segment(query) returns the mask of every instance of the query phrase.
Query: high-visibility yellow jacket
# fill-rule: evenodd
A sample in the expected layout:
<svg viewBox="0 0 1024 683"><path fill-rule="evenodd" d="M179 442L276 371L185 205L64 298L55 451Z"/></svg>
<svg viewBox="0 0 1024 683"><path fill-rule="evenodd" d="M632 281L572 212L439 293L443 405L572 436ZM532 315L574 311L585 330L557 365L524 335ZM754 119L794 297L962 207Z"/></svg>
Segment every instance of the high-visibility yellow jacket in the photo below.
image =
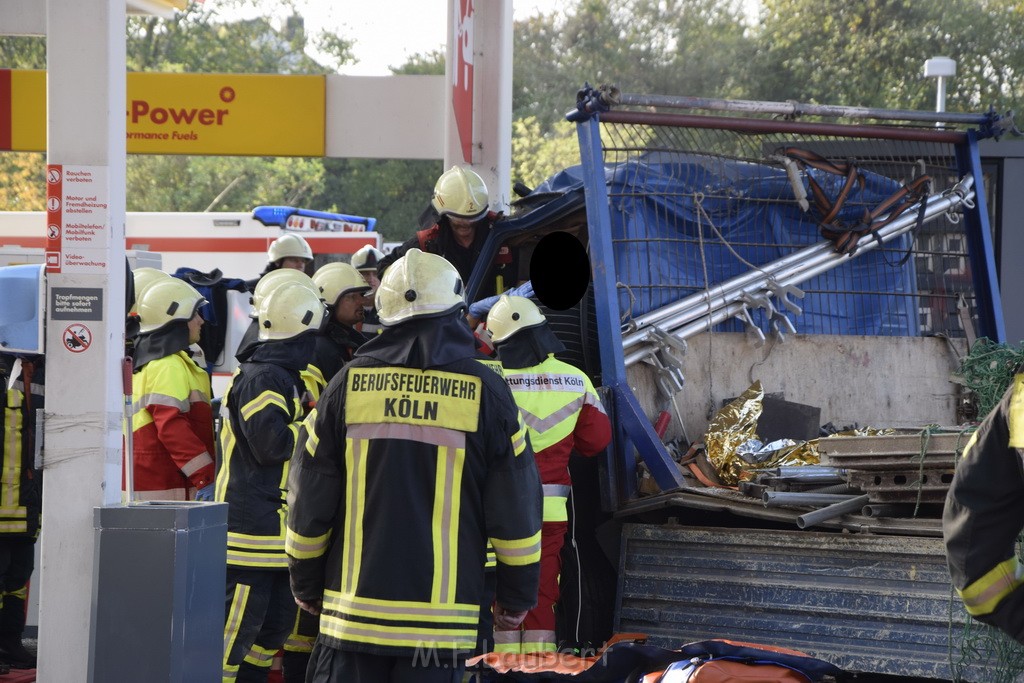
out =
<svg viewBox="0 0 1024 683"><path fill-rule="evenodd" d="M213 482L215 474L215 453L210 378L206 371L198 366L184 350L147 362L133 375L133 439L134 489L137 498L144 500L186 500L194 497L194 489L202 489Z"/></svg>
<svg viewBox="0 0 1024 683"><path fill-rule="evenodd" d="M215 500L228 502L228 565L243 568L287 570L285 547L286 492L289 462L304 413L301 398L307 390L300 373L314 348L313 336L308 335L302 339L264 343L257 346L248 360L239 366L224 397L227 414L221 429L222 462L215 489Z"/></svg>
<svg viewBox="0 0 1024 683"><path fill-rule="evenodd" d="M947 497L943 517L943 531L951 578L968 612L979 620L1004 630L1020 642L1024 644L1024 571L1016 556L1016 541L1024 525L1024 374L1016 374L1012 384L997 406L985 419L969 441L957 466Z"/></svg>
<svg viewBox="0 0 1024 683"><path fill-rule="evenodd" d="M607 446L611 439L611 424L589 377L578 368L549 355L540 364L522 368L504 367L504 375L527 426L545 493L544 522L563 522L567 520L566 504L571 480L568 465L571 452L575 450L585 456L595 455Z"/></svg>
<svg viewBox="0 0 1024 683"><path fill-rule="evenodd" d="M466 654L475 646L480 605L483 596L485 547L489 538L497 554L496 601L511 611L527 610L536 603L540 559L541 487L525 430L507 386L496 372L475 360L471 335L458 313L451 325L435 320L407 322L367 342L328 387L304 424L289 476L288 555L293 594L304 601L323 600L319 637L331 648L389 655ZM398 360L412 359L416 367L397 365Z"/></svg>
<svg viewBox="0 0 1024 683"><path fill-rule="evenodd" d="M39 530L42 487L42 471L35 468L35 445L36 411L43 408L44 395L43 360L40 356L20 366L9 356L4 356L0 373L0 405L3 409L0 425L0 448L2 452L2 477L0 481L0 535L35 537ZM9 379L4 369L10 370L13 365L14 376Z"/></svg>

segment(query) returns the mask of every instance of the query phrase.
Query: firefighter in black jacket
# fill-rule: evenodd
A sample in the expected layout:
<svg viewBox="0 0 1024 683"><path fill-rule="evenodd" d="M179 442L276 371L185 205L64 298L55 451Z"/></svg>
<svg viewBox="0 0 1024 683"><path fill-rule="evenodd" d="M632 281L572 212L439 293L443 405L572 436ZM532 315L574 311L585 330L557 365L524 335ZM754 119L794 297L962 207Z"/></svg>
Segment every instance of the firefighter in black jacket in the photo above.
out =
<svg viewBox="0 0 1024 683"><path fill-rule="evenodd" d="M320 288L321 296L326 302L329 314L327 323L317 339L316 364L320 370L325 386L345 363L352 359L355 352L368 338L358 328L365 316L364 305L365 295L370 289L362 275L349 263L333 262L320 267L311 279Z"/></svg>
<svg viewBox="0 0 1024 683"><path fill-rule="evenodd" d="M0 432L0 446L4 476L0 484L0 494L4 503L0 513L0 627L0 661L16 668L30 668L36 665L36 657L23 646L22 639L26 618L27 585L34 569L34 547L40 528L42 487L41 470L35 468L36 415L44 406L44 357L40 355L20 357L0 353L0 385L3 422Z"/></svg>
<svg viewBox="0 0 1024 683"><path fill-rule="evenodd" d="M956 468L945 504L943 519L943 532L950 575L968 613L978 620L999 628L1024 645L1024 569L1017 559L1016 543L1024 525L1024 374L1018 369L1010 387L970 439Z"/></svg>
<svg viewBox="0 0 1024 683"><path fill-rule="evenodd" d="M307 391L301 375L314 351L316 332L322 327L326 312L318 292L300 283L286 283L265 295L257 312L260 340L237 370L224 400L228 412L221 433L223 459L216 483L215 499L228 503L228 534L224 680L266 682L272 659L284 644L295 623L296 607L289 590L285 541L285 492L289 463L304 414L301 397Z"/></svg>
<svg viewBox="0 0 1024 683"><path fill-rule="evenodd" d="M419 231L379 261L378 273L382 274L393 262L413 248L442 256L456 268L465 284L478 263L484 245L494 223L501 218L501 214L489 210L489 195L485 181L473 169L454 166L439 177L435 185L429 207L437 217L436 222ZM504 292L504 276L516 272L512 264L512 253L504 247L494 259L477 295L478 299Z"/></svg>
<svg viewBox="0 0 1024 683"><path fill-rule="evenodd" d="M315 682L461 681L465 655L474 648L484 583L485 548L489 538L497 555L496 622L517 625L535 602L539 573L542 490L525 429L509 389L500 376L477 360L472 335L465 323L462 283L455 267L439 256L412 249L386 271L376 298L384 331L365 344L330 383L303 427L289 476L287 543L292 590L300 608L322 615L306 681Z"/></svg>

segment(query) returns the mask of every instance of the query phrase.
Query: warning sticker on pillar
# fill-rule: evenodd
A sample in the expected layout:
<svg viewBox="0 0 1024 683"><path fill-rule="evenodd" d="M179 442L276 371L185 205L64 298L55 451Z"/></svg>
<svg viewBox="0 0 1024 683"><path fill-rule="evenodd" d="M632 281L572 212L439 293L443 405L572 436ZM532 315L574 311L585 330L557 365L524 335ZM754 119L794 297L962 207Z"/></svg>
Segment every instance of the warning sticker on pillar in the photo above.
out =
<svg viewBox="0 0 1024 683"><path fill-rule="evenodd" d="M83 324L73 324L67 326L62 333L62 340L65 348L72 353L81 353L87 351L91 345L93 337L90 329Z"/></svg>
<svg viewBox="0 0 1024 683"><path fill-rule="evenodd" d="M51 164L47 166L47 219L46 270L51 273L102 273L106 271L107 252L110 241L110 213L107 199L109 195L108 170L104 167Z"/></svg>

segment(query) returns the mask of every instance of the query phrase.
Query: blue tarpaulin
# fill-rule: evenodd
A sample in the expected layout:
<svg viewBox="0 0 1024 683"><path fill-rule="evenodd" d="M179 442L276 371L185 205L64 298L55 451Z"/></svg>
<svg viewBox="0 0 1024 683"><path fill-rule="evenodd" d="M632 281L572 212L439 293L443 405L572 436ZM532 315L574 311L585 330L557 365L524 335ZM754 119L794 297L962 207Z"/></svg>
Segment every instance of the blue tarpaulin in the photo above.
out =
<svg viewBox="0 0 1024 683"><path fill-rule="evenodd" d="M612 233L622 313L636 317L705 290L705 271L709 285L720 283L822 241L815 207L805 213L794 200L793 189L784 168L699 154L652 154L607 168L606 176L610 203ZM914 259L902 259L913 237L907 233L889 242L884 249L866 250L833 269L799 284L806 294L795 301L804 310L800 316L789 315L798 332L867 335L917 335L918 329ZM843 225L856 225L863 215L902 188L900 181L862 170L863 183L855 184L837 218ZM553 175L534 191L559 193L582 183L582 169L578 165ZM812 169L807 170L830 198L837 197L846 178ZM743 324L733 319L715 328L724 331L742 331ZM753 321L767 330L767 314L756 309ZM785 311L780 301L775 308Z"/></svg>

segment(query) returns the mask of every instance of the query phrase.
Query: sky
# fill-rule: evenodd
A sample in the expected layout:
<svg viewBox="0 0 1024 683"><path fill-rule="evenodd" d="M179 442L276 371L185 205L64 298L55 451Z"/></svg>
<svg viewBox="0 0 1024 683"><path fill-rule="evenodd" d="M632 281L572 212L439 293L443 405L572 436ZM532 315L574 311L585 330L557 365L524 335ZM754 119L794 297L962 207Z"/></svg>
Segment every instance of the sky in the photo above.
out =
<svg viewBox="0 0 1024 683"><path fill-rule="evenodd" d="M354 41L354 54L358 63L343 66L338 73L361 76L384 76L392 74L389 67L398 67L406 63L411 56L444 49L447 38L447 0L295 0L300 12L306 20L306 29L311 33L325 28ZM513 19L518 20L542 13L549 14L565 6L565 0L513 0ZM755 12L761 0L743 0L748 10ZM209 4L217 0L204 0Z"/></svg>
<svg viewBox="0 0 1024 683"><path fill-rule="evenodd" d="M390 66L398 67L405 63L411 56L444 49L447 38L447 0L346 0L339 2L331 0L297 0L300 11L305 18L307 31L340 28L339 35L355 41L354 52L359 63L342 67L339 72L347 75L376 76L391 75ZM541 12L549 13L564 5L564 0L513 0L513 17L518 20Z"/></svg>

